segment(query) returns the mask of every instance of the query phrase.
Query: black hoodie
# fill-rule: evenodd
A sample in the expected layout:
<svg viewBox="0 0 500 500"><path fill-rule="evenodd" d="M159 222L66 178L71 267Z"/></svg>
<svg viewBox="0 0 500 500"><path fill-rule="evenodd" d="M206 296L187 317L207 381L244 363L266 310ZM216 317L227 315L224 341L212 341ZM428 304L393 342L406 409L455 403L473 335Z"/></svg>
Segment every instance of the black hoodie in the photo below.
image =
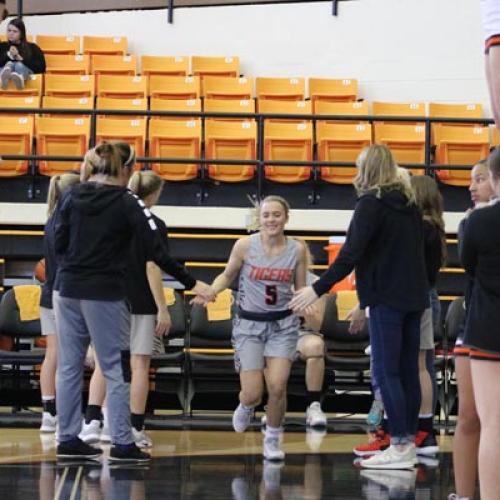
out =
<svg viewBox="0 0 500 500"><path fill-rule="evenodd" d="M125 275L127 271L127 260L133 236L140 236L146 249L146 259L154 261L166 272L172 275L189 289L193 288L196 282L182 266L170 257L159 235L158 229L150 213L139 198L123 187L87 182L76 186L64 196L58 206L55 236L55 249L60 258L55 288L64 297L93 300L112 301L126 299Z"/></svg>
<svg viewBox="0 0 500 500"><path fill-rule="evenodd" d="M41 49L35 43L27 42L25 46L21 46L7 41L5 42L0 42L0 67L4 66L9 62L20 62L30 69L36 74L45 73L46 69L46 64L44 55ZM23 59L22 61L13 60L9 58L8 53L12 44L18 49L19 53Z"/></svg>
<svg viewBox="0 0 500 500"><path fill-rule="evenodd" d="M421 214L415 204L408 204L407 198L398 190L393 189L382 192L379 196L374 192L369 192L359 198L348 230L346 240L336 260L312 287L319 297L355 269L357 291L361 308L382 304L403 311L418 311L427 308L429 304L427 275L424 257L423 222Z"/></svg>

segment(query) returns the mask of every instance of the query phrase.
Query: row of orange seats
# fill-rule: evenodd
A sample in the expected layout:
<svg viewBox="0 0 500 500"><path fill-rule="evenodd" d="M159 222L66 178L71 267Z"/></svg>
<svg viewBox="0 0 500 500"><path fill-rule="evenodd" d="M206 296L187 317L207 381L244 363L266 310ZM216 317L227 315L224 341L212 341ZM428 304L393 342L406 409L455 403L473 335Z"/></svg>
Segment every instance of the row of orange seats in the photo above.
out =
<svg viewBox="0 0 500 500"><path fill-rule="evenodd" d="M252 78L222 76L206 76L203 80L199 76L143 75L108 74L113 72L108 64L103 66L107 69L97 75L65 75L59 74L33 75L26 83L25 90L19 91L12 85L0 92L0 95L16 96L23 95L49 95L63 97L91 97L95 94L102 96L128 97L143 98L147 96L183 99L205 97L223 99L251 99L254 94L254 82ZM305 80L292 78L259 78L255 80L256 94L259 100L272 99L270 100L303 101L305 92ZM346 102L347 95L343 83L347 80L325 79L310 79L310 92L313 105L319 102ZM354 101L355 94L352 94L348 102Z"/></svg>
<svg viewBox="0 0 500 500"><path fill-rule="evenodd" d="M96 140L124 140L134 145L139 157L148 153L151 157L199 159L204 145L206 159L256 160L257 126L255 121L231 121L206 119L203 124L201 120L132 119L98 117L96 125ZM425 163L425 128L419 125L377 124L373 127L369 124L341 124L317 122L315 135L310 121L297 123L270 121L264 127L264 157L266 161L313 161L315 144L317 152L316 160L327 161L354 162L361 149L375 142L388 145L399 163L420 164ZM36 153L41 155L68 156L82 156L87 149L90 135L90 118L61 118L41 116L19 117L4 117L0 122L0 150L4 154L30 154L34 138ZM470 165L487 156L490 146L487 127L476 127L468 137L469 128L438 125L435 132L439 142L436 148L436 160L438 164L451 164ZM253 178L255 167L241 164L235 166L209 165L209 177L226 182L244 181ZM197 177L199 165L194 162L190 164L153 163L151 167L167 180L188 180ZM266 177L275 181L291 183L307 180L311 174L311 166L296 167L266 166ZM326 181L342 184L351 184L356 168L321 167L321 177ZM438 175L444 183L461 186L469 185L469 172L460 170L439 170ZM40 161L39 172L49 176L78 166L77 162ZM11 160L0 163L0 176L25 175L29 162ZM423 173L419 168L413 173Z"/></svg>

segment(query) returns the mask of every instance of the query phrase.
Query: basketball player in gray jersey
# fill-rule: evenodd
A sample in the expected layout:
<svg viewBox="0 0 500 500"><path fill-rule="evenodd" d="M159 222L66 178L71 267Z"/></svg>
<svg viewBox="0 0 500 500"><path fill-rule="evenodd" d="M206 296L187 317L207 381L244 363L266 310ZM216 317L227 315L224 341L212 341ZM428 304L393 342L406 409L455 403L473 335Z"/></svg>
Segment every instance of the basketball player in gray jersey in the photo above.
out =
<svg viewBox="0 0 500 500"><path fill-rule="evenodd" d="M296 350L299 326L299 318L288 309L287 305L293 295L293 290L302 288L305 284L307 263L305 245L295 239L286 237L283 231L289 215L289 205L282 197L268 196L262 202L259 209L259 232L239 240L235 243L225 270L212 282L212 289L216 294L227 288L240 273L238 297L239 310L233 324L233 343L235 350L235 366L240 375L241 390L239 397L240 403L233 415L233 426L236 432L244 432L250 423L254 408L261 400L265 381L268 393L266 434L264 440L264 457L269 460L284 460L284 454L280 444L281 426L286 404L286 387Z"/></svg>

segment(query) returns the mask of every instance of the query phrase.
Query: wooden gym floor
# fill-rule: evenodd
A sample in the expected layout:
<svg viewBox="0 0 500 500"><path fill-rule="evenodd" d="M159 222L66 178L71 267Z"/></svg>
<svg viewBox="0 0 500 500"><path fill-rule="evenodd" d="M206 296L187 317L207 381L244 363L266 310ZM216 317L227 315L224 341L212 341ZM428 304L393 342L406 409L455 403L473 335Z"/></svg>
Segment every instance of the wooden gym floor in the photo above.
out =
<svg viewBox="0 0 500 500"><path fill-rule="evenodd" d="M352 447L365 441L365 435L333 432L299 431L285 433L284 448L287 454L284 465L265 463L261 457L262 435L258 430L240 434L228 431L184 430L162 430L149 432L155 445L152 451L153 459L147 466L109 466L105 457L98 463L60 463L55 460L55 443L53 435L40 435L37 429L14 429L2 428L0 432L0 499L83 500L111 499L115 500L172 499L248 500L255 499L342 499L444 499L453 489L453 475L451 457L451 437L438 436L441 453L431 458L427 458L413 471L373 471L361 470L356 465Z"/></svg>

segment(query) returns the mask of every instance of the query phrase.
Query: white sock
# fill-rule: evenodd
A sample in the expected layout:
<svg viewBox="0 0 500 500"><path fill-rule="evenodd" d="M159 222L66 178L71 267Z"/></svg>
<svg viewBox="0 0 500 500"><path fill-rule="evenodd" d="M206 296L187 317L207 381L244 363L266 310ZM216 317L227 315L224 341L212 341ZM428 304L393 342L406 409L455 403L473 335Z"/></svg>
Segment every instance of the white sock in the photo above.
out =
<svg viewBox="0 0 500 500"><path fill-rule="evenodd" d="M282 427L272 427L268 425L266 427L266 431L265 436L271 438L278 438L280 435L282 431Z"/></svg>

